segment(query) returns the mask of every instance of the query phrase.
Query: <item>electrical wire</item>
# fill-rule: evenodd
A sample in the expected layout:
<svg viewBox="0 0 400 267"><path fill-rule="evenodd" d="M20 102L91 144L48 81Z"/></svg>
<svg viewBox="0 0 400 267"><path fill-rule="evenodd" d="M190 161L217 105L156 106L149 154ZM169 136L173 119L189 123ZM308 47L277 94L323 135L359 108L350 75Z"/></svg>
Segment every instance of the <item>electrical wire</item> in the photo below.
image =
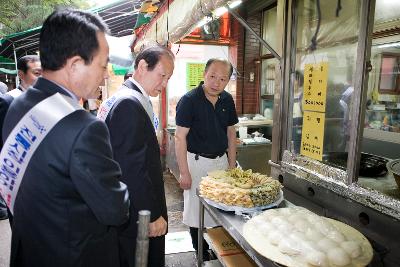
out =
<svg viewBox="0 0 400 267"><path fill-rule="evenodd" d="M167 16L166 28L167 32L167 42L166 46L168 47L169 43L169 36L170 38L169 33L169 12L170 4L170 0L167 0L167 13L168 11Z"/></svg>
<svg viewBox="0 0 400 267"><path fill-rule="evenodd" d="M337 3L336 13L336 17L339 17L340 10L342 9L341 2L341 0L338 0Z"/></svg>
<svg viewBox="0 0 400 267"><path fill-rule="evenodd" d="M311 39L311 43L308 49L312 51L316 50L317 46L317 37L320 29L321 19L321 15L320 0L316 0L317 14L317 25L316 30L312 38Z"/></svg>

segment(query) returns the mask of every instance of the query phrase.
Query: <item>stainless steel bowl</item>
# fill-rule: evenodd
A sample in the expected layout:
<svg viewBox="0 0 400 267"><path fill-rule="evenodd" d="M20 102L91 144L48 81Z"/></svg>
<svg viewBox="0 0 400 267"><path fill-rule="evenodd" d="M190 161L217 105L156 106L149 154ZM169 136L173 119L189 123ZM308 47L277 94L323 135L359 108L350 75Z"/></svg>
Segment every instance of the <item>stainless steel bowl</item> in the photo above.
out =
<svg viewBox="0 0 400 267"><path fill-rule="evenodd" d="M388 171L392 173L397 184L400 189L400 159L394 159L396 160L392 160L387 163L387 167Z"/></svg>

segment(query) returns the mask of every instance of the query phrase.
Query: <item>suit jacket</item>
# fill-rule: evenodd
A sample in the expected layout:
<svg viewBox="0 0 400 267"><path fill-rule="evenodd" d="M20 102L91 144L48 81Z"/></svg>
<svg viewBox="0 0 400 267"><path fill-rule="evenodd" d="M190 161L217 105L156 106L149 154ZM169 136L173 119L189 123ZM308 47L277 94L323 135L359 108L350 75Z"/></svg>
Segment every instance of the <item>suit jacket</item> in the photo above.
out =
<svg viewBox="0 0 400 267"><path fill-rule="evenodd" d="M1 129L2 129L4 121L6 115L10 105L14 98L11 96L7 94L4 94L0 96L0 125ZM0 149L1 149L3 144L2 131L0 131L0 142L1 144Z"/></svg>
<svg viewBox="0 0 400 267"><path fill-rule="evenodd" d="M119 235L134 238L137 236L137 227L138 211L143 210L151 210L151 222L162 216L167 220L167 213L164 186L160 156L160 150L154 128L150 119L142 105L134 96L123 98L116 102L110 111L106 119L106 123L109 128L112 147L115 160L120 164L123 176L122 181L127 184L131 202L129 223L123 226ZM124 83L133 90L140 91L131 81L128 80Z"/></svg>
<svg viewBox="0 0 400 267"><path fill-rule="evenodd" d="M108 131L105 124L83 110L78 110L60 120L46 136L33 155L28 165L15 202L10 266L48 267L61 266L97 266L118 266L118 255L117 236L115 227L127 221L129 201L126 186L119 182L121 172L117 162L113 161ZM40 77L35 86L12 102L4 122L3 142L24 114L39 102L57 92L67 95L65 91L52 82Z"/></svg>

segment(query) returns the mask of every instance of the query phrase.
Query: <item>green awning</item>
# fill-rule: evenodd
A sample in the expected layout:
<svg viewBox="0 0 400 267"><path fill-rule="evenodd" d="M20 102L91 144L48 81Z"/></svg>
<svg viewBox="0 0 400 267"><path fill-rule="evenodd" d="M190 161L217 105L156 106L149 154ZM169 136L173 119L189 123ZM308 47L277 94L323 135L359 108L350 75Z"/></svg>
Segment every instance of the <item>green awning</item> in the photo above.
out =
<svg viewBox="0 0 400 267"><path fill-rule="evenodd" d="M132 66L128 67L125 67L114 64L112 64L112 69L114 74L117 75L124 75L130 71L133 71Z"/></svg>
<svg viewBox="0 0 400 267"><path fill-rule="evenodd" d="M103 6L89 9L88 12L97 13L107 23L111 36L119 37L132 34L132 29L136 22L137 12L134 6L145 0L109 0L109 3ZM39 47L39 42L40 32L42 25L34 28L0 37L0 56L14 60L14 49L17 58L27 54L36 54Z"/></svg>
<svg viewBox="0 0 400 267"><path fill-rule="evenodd" d="M2 68L0 68L0 73L12 75L17 75L17 71L15 70L8 69Z"/></svg>
<svg viewBox="0 0 400 267"><path fill-rule="evenodd" d="M10 63L14 64L14 61L8 58L6 58L0 55L0 63L4 63L2 64L6 63Z"/></svg>

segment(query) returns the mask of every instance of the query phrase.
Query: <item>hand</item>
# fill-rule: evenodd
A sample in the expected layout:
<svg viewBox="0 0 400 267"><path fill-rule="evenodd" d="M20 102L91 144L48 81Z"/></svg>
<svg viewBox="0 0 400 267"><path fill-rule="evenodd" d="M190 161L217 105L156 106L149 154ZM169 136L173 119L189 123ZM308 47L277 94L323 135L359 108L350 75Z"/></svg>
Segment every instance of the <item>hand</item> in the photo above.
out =
<svg viewBox="0 0 400 267"><path fill-rule="evenodd" d="M187 175L180 175L180 179L179 180L180 186L183 190L187 190L191 188L192 178L191 180L191 175L189 174Z"/></svg>
<svg viewBox="0 0 400 267"><path fill-rule="evenodd" d="M149 225L149 237L154 237L161 236L166 234L167 227L167 223L163 217L161 215L158 219L153 222L152 221Z"/></svg>

